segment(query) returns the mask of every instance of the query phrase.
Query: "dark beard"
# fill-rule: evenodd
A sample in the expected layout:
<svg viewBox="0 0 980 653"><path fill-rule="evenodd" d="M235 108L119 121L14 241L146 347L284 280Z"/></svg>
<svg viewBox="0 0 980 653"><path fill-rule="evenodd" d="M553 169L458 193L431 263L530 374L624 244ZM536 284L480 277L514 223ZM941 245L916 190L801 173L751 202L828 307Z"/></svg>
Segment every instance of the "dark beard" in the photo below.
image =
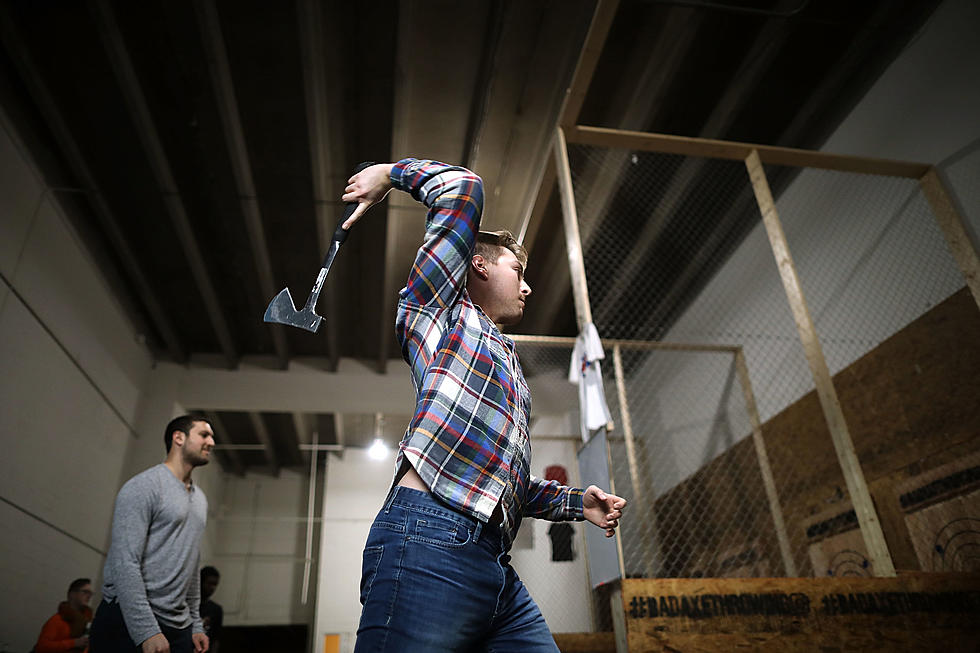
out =
<svg viewBox="0 0 980 653"><path fill-rule="evenodd" d="M182 456L184 461L194 467L202 466L207 464L210 462L209 458L203 456L198 454L192 454L185 451Z"/></svg>

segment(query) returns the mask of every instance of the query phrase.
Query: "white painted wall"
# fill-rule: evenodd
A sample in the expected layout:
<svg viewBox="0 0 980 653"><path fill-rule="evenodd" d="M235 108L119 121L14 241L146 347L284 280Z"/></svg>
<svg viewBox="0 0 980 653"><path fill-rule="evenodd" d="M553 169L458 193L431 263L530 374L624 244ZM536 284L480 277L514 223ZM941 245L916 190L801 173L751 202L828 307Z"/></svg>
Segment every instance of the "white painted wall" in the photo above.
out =
<svg viewBox="0 0 980 653"><path fill-rule="evenodd" d="M310 622L316 597L316 567L312 569L307 604L301 603L305 556L309 473L282 470L278 477L250 473L241 478L225 474L220 502L212 503L208 527L212 540L211 550L202 559L202 565L214 565L222 575L213 599L224 607L224 625L278 625Z"/></svg>
<svg viewBox="0 0 980 653"><path fill-rule="evenodd" d="M359 590L362 551L371 525L385 498L393 476L393 461L391 457L380 461L370 459L364 450L347 450L342 457L330 454L327 464L325 492L323 503L315 626L313 642L321 642L326 634L341 634L341 651L352 651L360 613Z"/></svg>
<svg viewBox="0 0 980 653"><path fill-rule="evenodd" d="M575 534L573 542L574 560L557 562L551 561L551 541L547 533L552 522L536 519L525 519L512 552L512 564L542 612L552 632L589 632L593 630L590 583L587 574L585 528L597 528L586 522L572 523ZM545 435L539 431L532 434L532 474L542 478L546 467L554 464L561 465L567 470L569 485L581 487L576 453L580 440L535 439L535 435ZM546 434L577 437L573 431ZM575 429L578 425L574 422L570 425Z"/></svg>

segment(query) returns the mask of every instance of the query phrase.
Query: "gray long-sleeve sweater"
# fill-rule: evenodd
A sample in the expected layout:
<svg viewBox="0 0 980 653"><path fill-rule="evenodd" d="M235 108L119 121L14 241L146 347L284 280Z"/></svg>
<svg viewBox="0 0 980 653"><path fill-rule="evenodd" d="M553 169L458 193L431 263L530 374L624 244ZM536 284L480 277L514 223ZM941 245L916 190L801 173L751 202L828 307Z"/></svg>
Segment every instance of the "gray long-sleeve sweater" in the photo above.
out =
<svg viewBox="0 0 980 653"><path fill-rule="evenodd" d="M207 500L202 490L192 483L190 490L162 463L131 478L118 493L114 509L111 543L104 569L103 597L109 601L118 601L130 636L137 645L161 631L157 620L176 629L193 625L193 632L204 632L199 612L200 594L198 569L200 540L206 524Z"/></svg>

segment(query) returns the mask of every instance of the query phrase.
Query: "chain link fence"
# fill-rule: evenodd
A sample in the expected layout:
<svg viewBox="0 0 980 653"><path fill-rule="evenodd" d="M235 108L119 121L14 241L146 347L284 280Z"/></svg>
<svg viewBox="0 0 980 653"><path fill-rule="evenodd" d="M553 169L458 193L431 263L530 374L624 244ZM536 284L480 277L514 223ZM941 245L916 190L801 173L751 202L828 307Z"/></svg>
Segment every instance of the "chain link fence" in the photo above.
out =
<svg viewBox="0 0 980 653"><path fill-rule="evenodd" d="M610 471L617 491L632 501L619 535L626 577L738 577L870 575L874 574L776 260L743 162L569 144L568 153L593 322L604 342L603 381L615 428L609 435ZM980 469L973 427L979 423L977 308L919 180L768 165L765 170L810 314L897 569L914 570L977 570L965 552L978 543ZM549 410L578 397L566 378L571 347L522 342L520 351L539 413L539 396ZM969 205L980 191L980 148L973 147L941 170L971 230ZM597 631L608 627L600 599L590 610ZM953 397L925 406L944 391L943 381L958 384ZM577 412L565 422L573 438L578 433Z"/></svg>

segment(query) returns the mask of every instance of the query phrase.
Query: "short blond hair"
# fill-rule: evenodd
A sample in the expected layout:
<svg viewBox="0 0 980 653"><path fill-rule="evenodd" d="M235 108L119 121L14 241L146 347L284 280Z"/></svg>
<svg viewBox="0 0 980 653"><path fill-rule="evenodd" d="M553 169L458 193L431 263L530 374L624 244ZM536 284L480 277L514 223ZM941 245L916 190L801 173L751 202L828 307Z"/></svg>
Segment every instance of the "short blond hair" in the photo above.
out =
<svg viewBox="0 0 980 653"><path fill-rule="evenodd" d="M481 256L492 264L496 263L500 254L499 248L503 247L514 253L523 268L527 267L528 256L527 251L517 240L511 232L507 230L483 231L478 232L473 254Z"/></svg>

